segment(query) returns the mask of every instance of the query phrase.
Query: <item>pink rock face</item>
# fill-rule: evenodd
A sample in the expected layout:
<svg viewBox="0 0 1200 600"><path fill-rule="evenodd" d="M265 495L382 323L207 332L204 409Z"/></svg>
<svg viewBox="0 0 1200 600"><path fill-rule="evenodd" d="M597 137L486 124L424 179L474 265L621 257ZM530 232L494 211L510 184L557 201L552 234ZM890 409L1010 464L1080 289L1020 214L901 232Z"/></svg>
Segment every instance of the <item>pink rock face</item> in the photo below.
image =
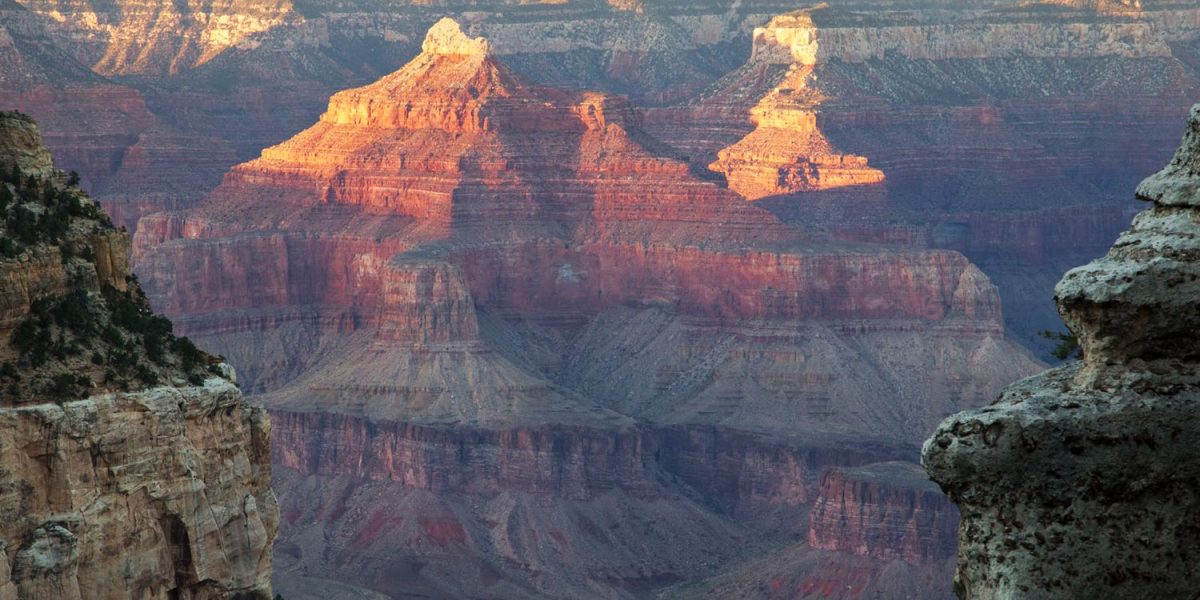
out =
<svg viewBox="0 0 1200 600"><path fill-rule="evenodd" d="M918 319L937 321L955 315L967 315L981 323L1000 323L1000 303L986 277L959 255L942 252L878 252L837 249L805 253L757 251L749 250L739 253L707 251L701 248L590 243L568 249L554 244L514 248L502 254L468 254L461 259L477 301L529 314L556 309L595 313L611 305L657 303L673 304L681 314L720 320L781 319L843 320L858 319Z"/></svg>
<svg viewBox="0 0 1200 600"><path fill-rule="evenodd" d="M814 547L885 560L901 559L915 565L936 563L955 557L958 511L939 489L927 479L918 465L907 463L881 463L853 469L833 469L822 475L817 498L810 513L809 544Z"/></svg>

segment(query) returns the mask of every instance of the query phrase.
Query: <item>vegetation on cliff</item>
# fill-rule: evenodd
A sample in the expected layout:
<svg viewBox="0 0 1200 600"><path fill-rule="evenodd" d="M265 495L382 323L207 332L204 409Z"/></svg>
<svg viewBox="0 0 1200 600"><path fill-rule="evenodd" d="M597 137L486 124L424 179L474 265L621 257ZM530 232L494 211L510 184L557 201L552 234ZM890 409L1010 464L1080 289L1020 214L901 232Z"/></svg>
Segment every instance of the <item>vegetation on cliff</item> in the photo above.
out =
<svg viewBox="0 0 1200 600"><path fill-rule="evenodd" d="M135 277L97 263L97 251L126 253L129 238L116 229L99 205L78 187L78 177L13 157L11 162L0 164L0 271L38 279L59 280L56 285L31 286L20 277L11 277L12 288L43 290L28 292L28 310L18 310L4 347L0 347L0 403L17 403L33 399L64 399L84 397L99 391L127 390L167 382L201 384L207 371L216 372L216 360L197 349L189 339L173 335L171 322L153 313ZM19 113L0 113L0 119L32 125L32 121Z"/></svg>

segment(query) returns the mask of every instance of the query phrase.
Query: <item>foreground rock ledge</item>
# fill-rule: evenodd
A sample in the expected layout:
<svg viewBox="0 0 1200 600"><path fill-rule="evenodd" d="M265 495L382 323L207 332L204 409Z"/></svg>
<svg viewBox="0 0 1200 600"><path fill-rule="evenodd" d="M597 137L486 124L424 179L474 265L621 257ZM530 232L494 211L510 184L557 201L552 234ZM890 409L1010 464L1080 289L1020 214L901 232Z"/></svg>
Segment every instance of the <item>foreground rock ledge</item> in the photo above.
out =
<svg viewBox="0 0 1200 600"><path fill-rule="evenodd" d="M278 510L269 486L269 423L264 410L245 402L233 383L213 376L203 386L155 388L138 392L106 394L76 401L0 407L0 600L160 598L193 598L199 600L270 599L270 547L275 533Z"/></svg>
<svg viewBox="0 0 1200 600"><path fill-rule="evenodd" d="M994 405L948 418L925 444L923 458L927 471L959 506L962 513L956 591L962 599L1193 598L1200 586L1200 362L1196 332L1200 319L1200 156L1200 105L1193 109L1184 143L1169 166L1140 185L1137 197L1153 203L1102 259L1068 273L1055 290L1059 311L1079 339L1085 355L1084 361L1046 372L1009 387Z"/></svg>

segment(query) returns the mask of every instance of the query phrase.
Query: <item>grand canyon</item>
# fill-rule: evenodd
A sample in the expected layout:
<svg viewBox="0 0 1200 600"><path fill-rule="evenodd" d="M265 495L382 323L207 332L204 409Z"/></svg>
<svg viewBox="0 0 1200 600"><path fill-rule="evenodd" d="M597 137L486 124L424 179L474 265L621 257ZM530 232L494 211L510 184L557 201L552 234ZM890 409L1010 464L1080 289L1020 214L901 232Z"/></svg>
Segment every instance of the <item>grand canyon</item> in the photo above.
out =
<svg viewBox="0 0 1200 600"><path fill-rule="evenodd" d="M256 499L241 518L254 526L217 591L194 591L202 576L176 556L180 580L144 587L202 599L271 591L289 600L447 598L952 598L960 512L920 466L921 444L948 415L987 405L1007 386L1058 362L1040 331L1062 329L1051 291L1064 272L1105 252L1137 210L1128 192L1170 158L1187 110L1200 96L1200 6L1193 0L843 0L817 4L777 0L333 1L0 0L0 109L25 112L40 124L39 172L71 171L112 221L115 247L99 253L118 268L175 329L211 354L212 371L172 392L212 404L190 438L236 458L232 476L211 465L224 496ZM15 312L0 328L13 334L37 295L17 280L2 290ZM161 539L198 526L184 523L150 530ZM0 547L0 573L18 564ZM245 559L275 538L271 556ZM269 445L272 496L263 482Z"/></svg>

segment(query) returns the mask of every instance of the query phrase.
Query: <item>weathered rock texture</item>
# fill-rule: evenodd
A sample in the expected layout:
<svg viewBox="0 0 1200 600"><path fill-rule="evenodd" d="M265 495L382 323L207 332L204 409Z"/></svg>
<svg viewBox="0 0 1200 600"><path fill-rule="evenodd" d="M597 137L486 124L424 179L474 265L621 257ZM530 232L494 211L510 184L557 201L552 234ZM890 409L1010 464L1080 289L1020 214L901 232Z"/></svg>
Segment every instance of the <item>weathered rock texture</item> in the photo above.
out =
<svg viewBox="0 0 1200 600"><path fill-rule="evenodd" d="M1104 257L1066 274L1055 291L1061 315L1081 342L1083 362L1052 370L1009 387L994 405L947 419L924 447L925 467L962 510L957 588L961 598L1181 598L1194 596L1200 577L1195 558L1200 552L1200 505L1195 494L1200 478L1196 427L1200 386L1196 339L1199 267L1197 263L1200 141L1200 108L1193 108L1184 142L1171 164L1138 187L1137 198L1151 202Z"/></svg>
<svg viewBox="0 0 1200 600"><path fill-rule="evenodd" d="M0 586L0 597L13 600L60 598L66 600L188 597L209 599L270 598L271 550L278 510L269 488L269 422L263 410L245 403L235 385L215 377L202 386L99 395L82 400L0 408L0 429L3 433L0 486L0 559L9 589Z"/></svg>
<svg viewBox="0 0 1200 600"><path fill-rule="evenodd" d="M270 597L271 549L279 513L269 485L270 424L264 410L243 400L230 370L169 333L170 322L157 319L136 301L140 292L128 269L128 237L115 229L83 193L66 185L66 175L55 170L31 119L14 113L0 113L0 197L4 198L0 267L0 355L3 390L0 394L0 596L3 600L186 598L224 600Z"/></svg>

